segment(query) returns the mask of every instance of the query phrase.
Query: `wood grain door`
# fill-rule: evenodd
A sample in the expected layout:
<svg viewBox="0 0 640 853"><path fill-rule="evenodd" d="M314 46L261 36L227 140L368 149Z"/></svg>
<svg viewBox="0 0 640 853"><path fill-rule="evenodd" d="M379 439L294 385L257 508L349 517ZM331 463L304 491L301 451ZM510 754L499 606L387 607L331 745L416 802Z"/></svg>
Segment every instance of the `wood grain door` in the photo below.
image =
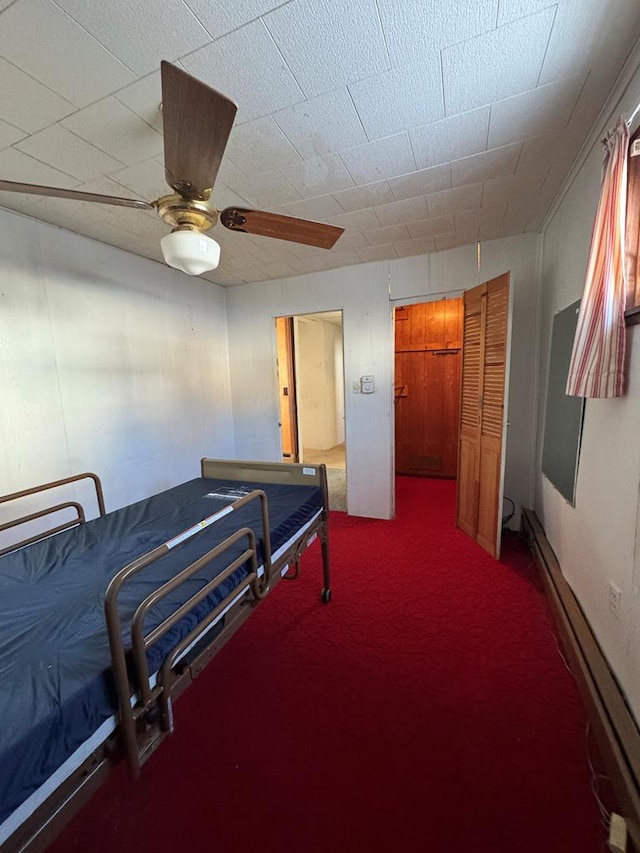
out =
<svg viewBox="0 0 640 853"><path fill-rule="evenodd" d="M293 316L283 318L276 318L277 358L281 437L283 462L298 462L298 436L293 346Z"/></svg>
<svg viewBox="0 0 640 853"><path fill-rule="evenodd" d="M457 510L457 525L494 556L500 556L500 496L502 484L502 454L508 323L509 277L508 273L464 293L463 341Z"/></svg>
<svg viewBox="0 0 640 853"><path fill-rule="evenodd" d="M399 307L395 312L395 403L396 473L403 474L455 478L457 474L461 337L462 333L462 299L449 299L436 302Z"/></svg>

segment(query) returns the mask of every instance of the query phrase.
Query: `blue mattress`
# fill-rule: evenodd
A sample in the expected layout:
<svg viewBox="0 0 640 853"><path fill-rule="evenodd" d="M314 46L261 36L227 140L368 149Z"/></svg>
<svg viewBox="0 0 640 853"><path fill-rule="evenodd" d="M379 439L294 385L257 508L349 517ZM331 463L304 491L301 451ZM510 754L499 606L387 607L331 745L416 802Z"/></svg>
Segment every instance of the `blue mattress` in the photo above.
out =
<svg viewBox="0 0 640 853"><path fill-rule="evenodd" d="M263 489L268 495L272 548L274 552L317 513L322 505L321 491L316 487L233 482L199 478L0 558L0 824L118 709L110 673L110 657L104 617L104 593L111 578L126 564L223 508L230 500L213 496L239 487ZM256 500L223 518L175 548L124 586L120 596L124 638L130 640L130 619L140 601L154 589L240 527L248 526L261 536L261 502ZM243 565L149 651L150 672L154 672L175 642L183 637L232 590L248 571ZM244 538L235 548L190 580L150 612L145 628L151 628L239 555L247 545Z"/></svg>

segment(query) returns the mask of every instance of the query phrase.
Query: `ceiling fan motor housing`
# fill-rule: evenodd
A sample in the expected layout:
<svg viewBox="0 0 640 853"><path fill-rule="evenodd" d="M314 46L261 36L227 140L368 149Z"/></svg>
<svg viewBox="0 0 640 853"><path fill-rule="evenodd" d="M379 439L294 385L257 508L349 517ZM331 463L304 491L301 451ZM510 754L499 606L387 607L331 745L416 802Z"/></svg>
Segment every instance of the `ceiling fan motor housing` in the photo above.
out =
<svg viewBox="0 0 640 853"><path fill-rule="evenodd" d="M163 221L173 229L177 228L195 230L204 232L212 228L218 222L218 211L206 200L187 199L176 193L161 197L156 203L158 212Z"/></svg>

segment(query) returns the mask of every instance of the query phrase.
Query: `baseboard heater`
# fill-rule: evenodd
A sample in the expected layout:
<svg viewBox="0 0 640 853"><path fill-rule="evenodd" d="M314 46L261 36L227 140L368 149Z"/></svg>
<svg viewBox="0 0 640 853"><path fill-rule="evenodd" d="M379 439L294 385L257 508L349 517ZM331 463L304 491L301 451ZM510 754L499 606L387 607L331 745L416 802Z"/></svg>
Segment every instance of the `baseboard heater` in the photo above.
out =
<svg viewBox="0 0 640 853"><path fill-rule="evenodd" d="M553 610L566 653L586 705L597 744L606 767L617 802L617 810L624 818L627 824L630 850L640 853L640 733L628 706L576 598L561 571L560 566L534 511L525 509L522 518L523 529L529 540L530 546L539 564L546 592Z"/></svg>

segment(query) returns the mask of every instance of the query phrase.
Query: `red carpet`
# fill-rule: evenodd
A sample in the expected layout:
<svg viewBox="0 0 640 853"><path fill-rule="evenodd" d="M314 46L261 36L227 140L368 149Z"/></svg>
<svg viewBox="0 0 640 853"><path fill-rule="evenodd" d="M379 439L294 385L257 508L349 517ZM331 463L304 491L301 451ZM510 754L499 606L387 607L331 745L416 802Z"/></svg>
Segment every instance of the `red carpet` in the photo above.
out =
<svg viewBox="0 0 640 853"><path fill-rule="evenodd" d="M492 559L454 526L455 483L398 478L397 521L385 522L331 514L333 604L320 605L321 572L318 545L305 556L300 581L282 583L176 705L176 730L145 767L135 785L119 769L52 846L51 851L212 851L216 853L330 853L422 851L429 853L601 853L604 835L588 768L585 715L572 677L561 660L527 550L517 542L506 547L502 563Z"/></svg>

